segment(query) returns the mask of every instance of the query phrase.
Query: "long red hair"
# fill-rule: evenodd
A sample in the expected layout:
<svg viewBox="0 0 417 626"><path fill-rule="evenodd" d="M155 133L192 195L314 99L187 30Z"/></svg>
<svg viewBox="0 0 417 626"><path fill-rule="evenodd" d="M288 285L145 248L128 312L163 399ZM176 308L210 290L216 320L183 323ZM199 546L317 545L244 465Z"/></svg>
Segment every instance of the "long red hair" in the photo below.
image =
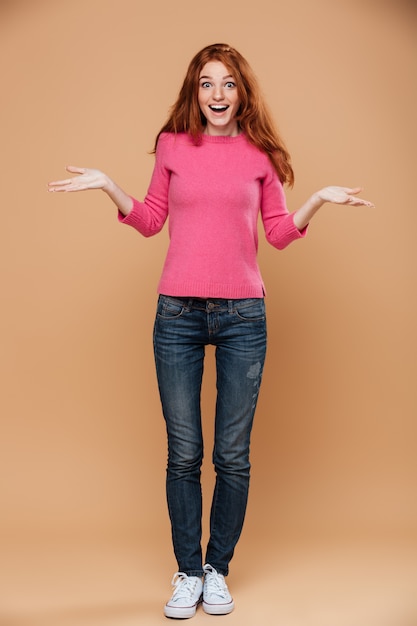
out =
<svg viewBox="0 0 417 626"><path fill-rule="evenodd" d="M226 44L213 44L204 48L195 55L190 63L182 86L177 99L172 107L167 121L157 135L154 149L155 151L160 134L164 132L185 132L191 135L196 144L200 143L206 121L200 109L198 102L199 77L201 71L205 64L211 61L219 61L223 63L235 80L240 100L240 105L236 118L240 128L245 134L248 140L262 151L268 155L282 183L286 183L292 186L294 182L294 176L289 154L276 128L271 115L260 90L255 74L246 60L238 51Z"/></svg>

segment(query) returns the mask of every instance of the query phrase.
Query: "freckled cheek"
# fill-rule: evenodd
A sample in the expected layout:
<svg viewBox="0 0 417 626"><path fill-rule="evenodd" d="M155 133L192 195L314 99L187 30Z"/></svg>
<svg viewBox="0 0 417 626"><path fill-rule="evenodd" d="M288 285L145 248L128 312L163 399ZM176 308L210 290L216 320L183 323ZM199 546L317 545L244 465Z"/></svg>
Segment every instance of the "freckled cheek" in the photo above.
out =
<svg viewBox="0 0 417 626"><path fill-rule="evenodd" d="M233 116L237 116L236 115L238 112L240 104L241 103L238 102L234 103L232 109L233 107Z"/></svg>
<svg viewBox="0 0 417 626"><path fill-rule="evenodd" d="M198 102L200 109L202 109L206 106L207 98L206 98L201 94L199 94L198 97Z"/></svg>

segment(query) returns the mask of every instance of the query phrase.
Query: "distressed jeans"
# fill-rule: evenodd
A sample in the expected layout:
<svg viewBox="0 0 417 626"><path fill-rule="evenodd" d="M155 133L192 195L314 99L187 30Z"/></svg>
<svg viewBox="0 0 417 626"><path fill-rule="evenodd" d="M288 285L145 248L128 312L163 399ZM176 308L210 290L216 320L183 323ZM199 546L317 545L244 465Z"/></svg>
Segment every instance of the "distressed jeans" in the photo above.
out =
<svg viewBox="0 0 417 626"><path fill-rule="evenodd" d="M179 571L196 576L202 576L202 495L200 478L203 455L203 443L200 402L205 346L209 344L215 345L217 398L215 416L215 438L212 458L216 474L216 480L210 515L210 535L205 558L218 572L227 575L231 558L241 533L246 510L250 475L249 449L252 426L263 370L266 348L266 324L264 300L260 298L242 299L238 300L183 298L160 295L158 302L154 331L154 350L158 383L168 439L168 457L166 481L167 501L171 524L173 545Z"/></svg>

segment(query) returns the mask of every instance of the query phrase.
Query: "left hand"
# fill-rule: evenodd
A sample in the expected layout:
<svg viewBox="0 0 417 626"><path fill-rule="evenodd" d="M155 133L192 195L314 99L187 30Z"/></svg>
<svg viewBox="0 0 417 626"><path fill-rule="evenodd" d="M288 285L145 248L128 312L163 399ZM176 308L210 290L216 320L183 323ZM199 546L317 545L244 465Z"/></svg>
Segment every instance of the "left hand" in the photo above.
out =
<svg viewBox="0 0 417 626"><path fill-rule="evenodd" d="M361 206L374 207L373 203L364 199L355 196L363 189L359 187L353 188L334 186L328 186L317 192L317 196L324 202L329 202L354 206Z"/></svg>

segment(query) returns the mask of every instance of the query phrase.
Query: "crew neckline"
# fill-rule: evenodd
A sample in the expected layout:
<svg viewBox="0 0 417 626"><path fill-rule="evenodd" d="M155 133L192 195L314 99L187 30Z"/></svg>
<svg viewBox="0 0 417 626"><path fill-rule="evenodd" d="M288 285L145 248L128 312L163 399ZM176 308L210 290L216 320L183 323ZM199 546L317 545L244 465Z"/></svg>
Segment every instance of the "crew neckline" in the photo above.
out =
<svg viewBox="0 0 417 626"><path fill-rule="evenodd" d="M207 143L235 143L244 140L244 133L241 132L239 135L232 136L224 135L214 135L202 134L201 136L202 142Z"/></svg>

